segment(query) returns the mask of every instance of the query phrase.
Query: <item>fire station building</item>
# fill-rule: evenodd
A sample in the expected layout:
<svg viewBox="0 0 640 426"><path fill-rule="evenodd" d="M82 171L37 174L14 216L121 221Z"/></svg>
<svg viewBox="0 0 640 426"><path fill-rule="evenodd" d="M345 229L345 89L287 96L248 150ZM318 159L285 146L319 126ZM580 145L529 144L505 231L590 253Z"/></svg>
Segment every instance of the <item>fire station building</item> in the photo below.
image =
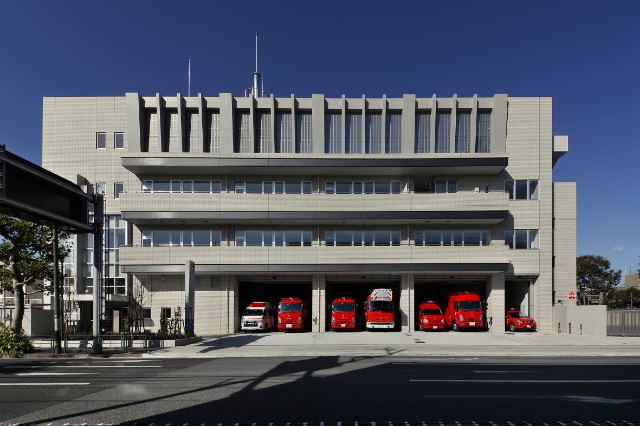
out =
<svg viewBox="0 0 640 426"><path fill-rule="evenodd" d="M68 260L66 289L73 304L71 316L78 330L91 330L94 251L104 250L102 272L105 317L114 331L121 330L131 302L143 305L146 329L157 331L162 313L171 316L184 302L185 261L195 261L195 334L208 335L238 332L241 312L252 301L278 302L282 297L301 297L311 302L312 332L328 331L327 306L335 297L348 296L364 301L373 288L391 288L396 302L398 331L415 331L417 307L422 300L436 300L455 290L474 291L486 302L486 315L494 321L489 331L504 331L505 308L516 307L535 318L541 331L552 330L552 306L575 288L576 227L576 184L553 182L553 167L568 150L568 137L553 135L551 98L494 96L490 97L419 97L410 93L400 98L328 98L319 94L308 98L217 95L213 96L146 96L130 93L115 97L50 97L43 100L42 166L82 186L105 194L105 246L95 245L91 235L77 235L74 240L74 256Z"/></svg>

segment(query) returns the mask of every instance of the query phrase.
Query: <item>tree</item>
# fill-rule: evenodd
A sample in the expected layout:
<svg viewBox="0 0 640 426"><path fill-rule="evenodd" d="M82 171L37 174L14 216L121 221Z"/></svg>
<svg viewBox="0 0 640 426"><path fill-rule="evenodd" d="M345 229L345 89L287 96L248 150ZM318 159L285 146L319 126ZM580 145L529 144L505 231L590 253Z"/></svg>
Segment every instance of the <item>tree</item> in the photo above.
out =
<svg viewBox="0 0 640 426"><path fill-rule="evenodd" d="M622 274L621 270L612 270L610 263L607 259L601 256L587 255L577 257L577 285L578 291L582 294L597 294L611 290L619 284Z"/></svg>
<svg viewBox="0 0 640 426"><path fill-rule="evenodd" d="M36 280L53 280L53 231L50 227L11 217L0 213L0 261L5 267L0 269L0 287L4 290L13 291L15 298L15 314L12 319L11 328L14 333L20 334L24 315L25 287L27 285L36 292L53 292L52 286L37 282ZM58 243L58 258L62 262L70 252L70 245ZM68 238L67 234L59 231L59 240L62 241ZM58 278L62 281L62 272L58 266Z"/></svg>
<svg viewBox="0 0 640 426"><path fill-rule="evenodd" d="M607 305L611 309L626 309L640 307L640 289L632 287L613 289L609 291L604 299L603 304Z"/></svg>

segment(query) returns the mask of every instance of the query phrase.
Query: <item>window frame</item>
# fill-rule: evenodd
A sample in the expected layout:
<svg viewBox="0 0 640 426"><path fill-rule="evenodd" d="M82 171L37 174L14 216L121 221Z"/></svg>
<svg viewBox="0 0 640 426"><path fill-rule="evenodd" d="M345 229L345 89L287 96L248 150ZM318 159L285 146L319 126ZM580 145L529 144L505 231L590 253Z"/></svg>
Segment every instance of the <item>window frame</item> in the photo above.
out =
<svg viewBox="0 0 640 426"><path fill-rule="evenodd" d="M539 188L540 190L539 179L511 179L504 181L504 191L509 194L508 201L539 201L540 199ZM518 192L517 190L518 182L526 182L526 198L517 198ZM536 198L532 198L532 186L534 187L534 191L536 194Z"/></svg>
<svg viewBox="0 0 640 426"><path fill-rule="evenodd" d="M114 198L115 200L119 200L120 198L120 194L124 192L124 183L122 182L114 182ZM120 185L121 186L120 191L118 191L118 185Z"/></svg>
<svg viewBox="0 0 640 426"><path fill-rule="evenodd" d="M123 149L125 148L124 137L124 132L114 132L114 149ZM121 135L122 137L122 146L120 147L117 146L118 136Z"/></svg>
<svg viewBox="0 0 640 426"><path fill-rule="evenodd" d="M96 132L96 138L95 143L96 149L107 149L106 132ZM104 146L102 147L98 146L100 145L99 139L101 135L102 136L104 137L104 141L103 142Z"/></svg>
<svg viewBox="0 0 640 426"><path fill-rule="evenodd" d="M504 232L505 236L504 238L505 244L509 246L511 250L540 250L540 243L539 238L540 234L539 229L505 229ZM526 231L526 241L527 245L526 248L516 248L516 239L517 231ZM511 235L511 244L509 244L507 238ZM534 241L536 243L534 248L533 245ZM533 240L531 239L533 234Z"/></svg>

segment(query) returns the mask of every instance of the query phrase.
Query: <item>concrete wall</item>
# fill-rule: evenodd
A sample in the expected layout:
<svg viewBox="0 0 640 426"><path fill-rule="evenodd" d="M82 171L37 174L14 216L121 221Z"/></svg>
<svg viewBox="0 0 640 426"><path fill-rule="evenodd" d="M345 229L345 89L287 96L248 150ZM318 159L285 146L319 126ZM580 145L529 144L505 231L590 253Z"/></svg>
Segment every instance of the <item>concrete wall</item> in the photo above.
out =
<svg viewBox="0 0 640 426"><path fill-rule="evenodd" d="M25 312L23 320L23 327L25 331L25 334L35 336L52 336L54 333L54 321L53 310L37 309L25 309Z"/></svg>
<svg viewBox="0 0 640 426"><path fill-rule="evenodd" d="M555 294L554 305L559 300L563 300L563 304L567 305L569 301L567 298L568 293L572 291L576 292L576 221L577 217L576 200L576 184L572 182L563 182L559 183L554 183L554 207L553 214L555 226L554 233L554 246L553 250L554 264L553 273L554 271L553 288Z"/></svg>
<svg viewBox="0 0 640 426"><path fill-rule="evenodd" d="M582 323L582 334L592 336L607 336L607 307L603 305L595 306L567 306L557 305L552 307L553 315L553 332L557 332L559 322L561 333L569 333L569 323L571 323L571 334L580 335L580 326Z"/></svg>

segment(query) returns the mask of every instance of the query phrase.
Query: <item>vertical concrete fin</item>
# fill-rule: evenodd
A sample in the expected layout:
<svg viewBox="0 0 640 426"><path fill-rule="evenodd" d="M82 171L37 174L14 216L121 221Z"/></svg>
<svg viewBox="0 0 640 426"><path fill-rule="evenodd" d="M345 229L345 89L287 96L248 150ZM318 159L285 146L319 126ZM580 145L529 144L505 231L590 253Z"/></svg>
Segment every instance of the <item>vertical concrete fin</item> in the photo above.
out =
<svg viewBox="0 0 640 426"><path fill-rule="evenodd" d="M147 150L146 139L144 121L144 100L136 93L125 93L127 127L126 140L129 152L143 152Z"/></svg>
<svg viewBox="0 0 640 426"><path fill-rule="evenodd" d="M324 154L324 149L325 131L324 127L325 113L325 100L324 95L312 94L312 116L313 154Z"/></svg>
<svg viewBox="0 0 640 426"><path fill-rule="evenodd" d="M477 122L478 102L477 98L478 98L477 94L474 94L472 103L472 107L470 117L470 137L469 141L470 145L470 152L472 153L476 152L476 147L477 145L476 140L476 136L477 128L476 130Z"/></svg>
<svg viewBox="0 0 640 426"><path fill-rule="evenodd" d="M505 94L496 94L493 99L493 107L491 112L490 133L490 153L502 153L506 152L507 125L508 109L508 96Z"/></svg>
<svg viewBox="0 0 640 426"><path fill-rule="evenodd" d="M456 153L456 145L455 141L456 137L457 107L458 102L456 93L454 94L451 100L450 124L450 136L449 153Z"/></svg>
<svg viewBox="0 0 640 426"><path fill-rule="evenodd" d="M228 93L219 93L220 111L220 130L221 142L220 153L223 154L234 153L234 112L235 106L232 94Z"/></svg>
<svg viewBox="0 0 640 426"><path fill-rule="evenodd" d="M435 153L435 134L437 110L437 99L435 93L432 97L431 105L430 122L430 134L429 153Z"/></svg>
<svg viewBox="0 0 640 426"><path fill-rule="evenodd" d="M415 144L415 122L416 100L416 94L405 94L403 97L401 140L401 153L407 155L415 152L414 146Z"/></svg>

